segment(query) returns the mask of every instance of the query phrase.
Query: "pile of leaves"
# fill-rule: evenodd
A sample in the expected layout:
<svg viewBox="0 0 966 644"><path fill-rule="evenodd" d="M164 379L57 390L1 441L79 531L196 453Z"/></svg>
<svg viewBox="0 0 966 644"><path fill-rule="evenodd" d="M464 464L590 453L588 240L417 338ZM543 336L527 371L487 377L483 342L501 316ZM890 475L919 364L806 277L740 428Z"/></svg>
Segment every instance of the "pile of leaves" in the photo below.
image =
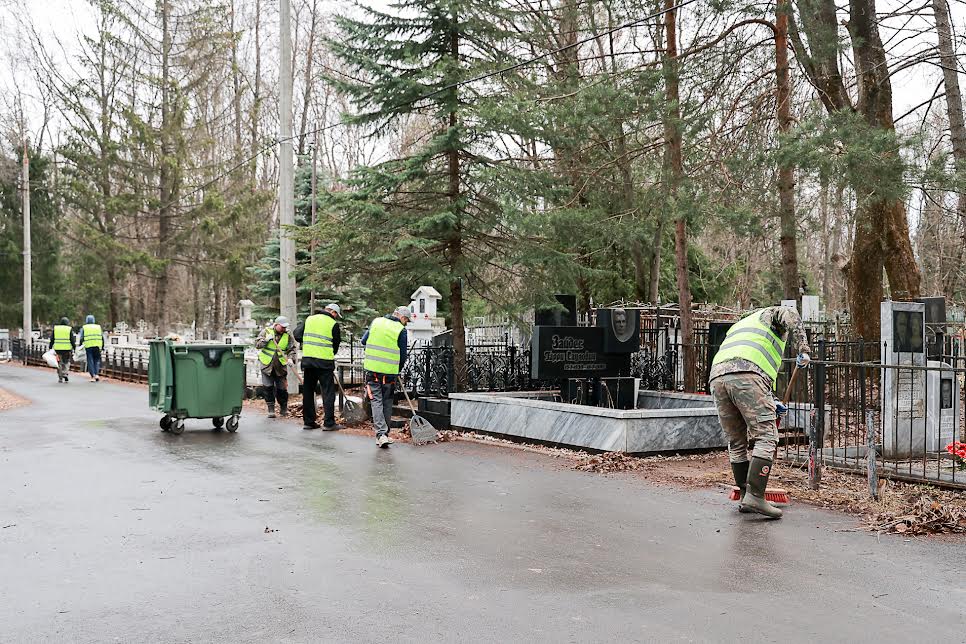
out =
<svg viewBox="0 0 966 644"><path fill-rule="evenodd" d="M9 410L27 405L29 401L6 390L0 388L0 411Z"/></svg>
<svg viewBox="0 0 966 644"><path fill-rule="evenodd" d="M893 512L880 513L871 518L869 527L879 532L887 532L913 535L966 533L966 507L961 503L944 502L923 493L912 506L910 511L900 516Z"/></svg>
<svg viewBox="0 0 966 644"><path fill-rule="evenodd" d="M584 456L574 465L574 469L584 471L600 473L608 473L640 470L644 468L646 461L636 457L621 453L613 452Z"/></svg>

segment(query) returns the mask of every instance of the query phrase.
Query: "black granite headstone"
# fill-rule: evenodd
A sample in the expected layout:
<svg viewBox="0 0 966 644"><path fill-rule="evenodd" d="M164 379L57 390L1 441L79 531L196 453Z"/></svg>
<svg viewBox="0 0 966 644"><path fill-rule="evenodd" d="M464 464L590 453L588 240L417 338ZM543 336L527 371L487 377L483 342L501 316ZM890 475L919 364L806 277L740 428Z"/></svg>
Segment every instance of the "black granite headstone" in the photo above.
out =
<svg viewBox="0 0 966 644"><path fill-rule="evenodd" d="M914 300L925 305L926 350L928 359L941 359L943 353L947 319L946 312L946 302L945 297L926 297Z"/></svg>
<svg viewBox="0 0 966 644"><path fill-rule="evenodd" d="M531 378L541 380L553 380L553 379L628 375L630 368L630 354L607 354L603 353L604 339L604 330L599 327L535 326L531 341Z"/></svg>
<svg viewBox="0 0 966 644"><path fill-rule="evenodd" d="M640 351L640 315L636 309L609 308L597 310L596 325L604 330L604 339L603 352L610 354L628 354Z"/></svg>
<svg viewBox="0 0 966 644"><path fill-rule="evenodd" d="M576 295L558 294L554 296L557 301L563 308L563 310L556 308L552 309L548 308L538 309L535 312L535 326L577 326L577 310Z"/></svg>
<svg viewBox="0 0 966 644"><path fill-rule="evenodd" d="M710 377L713 359L723 343L727 333L735 323L733 322L715 322L709 322L705 374L705 382L707 383Z"/></svg>

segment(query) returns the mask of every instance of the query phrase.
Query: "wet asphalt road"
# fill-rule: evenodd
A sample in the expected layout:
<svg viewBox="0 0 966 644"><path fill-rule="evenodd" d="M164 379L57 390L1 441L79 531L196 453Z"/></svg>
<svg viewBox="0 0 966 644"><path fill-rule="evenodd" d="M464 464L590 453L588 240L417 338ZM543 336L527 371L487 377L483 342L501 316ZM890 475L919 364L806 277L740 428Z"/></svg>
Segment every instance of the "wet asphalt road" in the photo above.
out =
<svg viewBox="0 0 966 644"><path fill-rule="evenodd" d="M70 641L447 642L736 641L966 641L966 548L962 541L914 540L840 531L854 525L849 518L793 505L782 522L768 523L736 513L721 493L679 491L624 477L604 477L570 470L541 455L467 443L377 450L371 438L303 431L298 426L248 414L236 435L211 432L204 421L189 421L182 437L161 433L142 387L92 383L76 375L70 385L58 385L53 372L0 365L0 386L32 399L33 405L0 414L0 642Z"/></svg>

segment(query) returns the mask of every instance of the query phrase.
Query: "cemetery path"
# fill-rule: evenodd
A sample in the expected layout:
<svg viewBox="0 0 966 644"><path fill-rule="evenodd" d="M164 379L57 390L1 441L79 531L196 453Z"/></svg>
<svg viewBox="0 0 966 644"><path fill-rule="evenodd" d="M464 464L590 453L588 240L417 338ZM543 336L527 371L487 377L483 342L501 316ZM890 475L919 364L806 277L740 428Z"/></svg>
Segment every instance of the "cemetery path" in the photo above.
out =
<svg viewBox="0 0 966 644"><path fill-rule="evenodd" d="M0 365L0 387L33 400L31 405L0 412L0 619L4 641L450 641L763 641L963 641L966 552L960 541L907 539L841 531L854 525L851 518L793 504L779 523L739 514L720 492L666 489L632 477L604 477L571 470L540 454L460 442L417 448L401 444L379 451L369 437L313 432L251 414L243 416L239 433L212 432L204 421L189 421L183 436L160 433L157 415L147 409L145 388L76 380L59 386L52 371ZM758 606L762 610L750 621L746 610Z"/></svg>

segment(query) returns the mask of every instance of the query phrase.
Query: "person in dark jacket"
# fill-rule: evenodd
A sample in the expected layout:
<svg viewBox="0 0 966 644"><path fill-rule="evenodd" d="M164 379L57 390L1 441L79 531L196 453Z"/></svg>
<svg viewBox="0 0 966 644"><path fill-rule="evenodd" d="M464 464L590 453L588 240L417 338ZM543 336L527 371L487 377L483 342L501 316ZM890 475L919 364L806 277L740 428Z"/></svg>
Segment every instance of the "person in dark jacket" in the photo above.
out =
<svg viewBox="0 0 966 644"><path fill-rule="evenodd" d="M69 375L70 367L73 351L76 346L76 335L67 317L62 317L60 323L55 325L50 339L49 348L56 352L58 359L58 382L65 383L69 381Z"/></svg>
<svg viewBox="0 0 966 644"><path fill-rule="evenodd" d="M320 386L323 399L324 418L321 428L326 431L341 430L344 426L335 422L335 357L341 342L341 330L338 321L341 317L341 307L336 303L329 303L318 313L309 317L294 330L293 337L302 347L303 391L303 430L318 429L315 393Z"/></svg>

